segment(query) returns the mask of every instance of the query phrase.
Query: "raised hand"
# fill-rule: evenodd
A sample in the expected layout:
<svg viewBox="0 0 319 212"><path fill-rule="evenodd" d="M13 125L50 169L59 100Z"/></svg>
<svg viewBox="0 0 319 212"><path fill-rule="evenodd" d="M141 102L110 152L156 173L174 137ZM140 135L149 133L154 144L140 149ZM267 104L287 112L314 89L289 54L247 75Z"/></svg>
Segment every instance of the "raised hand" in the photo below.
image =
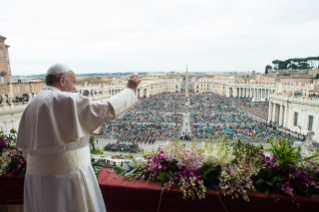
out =
<svg viewBox="0 0 319 212"><path fill-rule="evenodd" d="M127 88L129 88L135 91L136 91L136 90L138 86L142 80L141 81L138 74L134 74L132 75L131 75L129 79L127 84Z"/></svg>

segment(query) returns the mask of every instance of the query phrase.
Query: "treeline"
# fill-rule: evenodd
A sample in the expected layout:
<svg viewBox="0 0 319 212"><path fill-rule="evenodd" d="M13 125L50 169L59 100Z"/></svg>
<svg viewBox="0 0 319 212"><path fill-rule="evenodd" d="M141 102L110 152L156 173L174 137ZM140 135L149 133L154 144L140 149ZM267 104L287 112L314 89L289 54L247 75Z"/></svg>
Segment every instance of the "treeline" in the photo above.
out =
<svg viewBox="0 0 319 212"><path fill-rule="evenodd" d="M275 70L295 69L303 70L304 69L318 69L319 63L319 56L317 57L298 58L293 58L285 60L274 60L272 61L273 67L271 65L267 65L265 69L265 73L268 74L272 69Z"/></svg>

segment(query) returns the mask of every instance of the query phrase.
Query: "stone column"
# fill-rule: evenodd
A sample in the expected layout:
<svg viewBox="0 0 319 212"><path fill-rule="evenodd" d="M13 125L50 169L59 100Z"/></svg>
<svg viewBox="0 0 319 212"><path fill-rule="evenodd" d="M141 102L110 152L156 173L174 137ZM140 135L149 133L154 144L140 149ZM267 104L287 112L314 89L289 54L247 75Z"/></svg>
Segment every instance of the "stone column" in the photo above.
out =
<svg viewBox="0 0 319 212"><path fill-rule="evenodd" d="M288 110L287 103L284 107L284 114L283 127L286 128L288 127L287 123L288 121L288 117L287 116L289 112Z"/></svg>
<svg viewBox="0 0 319 212"><path fill-rule="evenodd" d="M238 93L237 95L237 88L233 88L233 96L234 98L237 97Z"/></svg>
<svg viewBox="0 0 319 212"><path fill-rule="evenodd" d="M268 122L269 124L271 120L272 121L271 117L272 119L272 111L273 103L271 102L269 102L269 107L268 118Z"/></svg>
<svg viewBox="0 0 319 212"><path fill-rule="evenodd" d="M149 89L146 89L146 97L149 98L150 96L150 94Z"/></svg>
<svg viewBox="0 0 319 212"><path fill-rule="evenodd" d="M258 89L259 98L261 98L261 93L262 95L261 89Z"/></svg>
<svg viewBox="0 0 319 212"><path fill-rule="evenodd" d="M282 105L278 105L280 106L279 121L279 125L281 125L282 127L283 123L283 106Z"/></svg>
<svg viewBox="0 0 319 212"><path fill-rule="evenodd" d="M277 104L273 103L273 107L272 118L272 122L275 122L276 120L276 105Z"/></svg>

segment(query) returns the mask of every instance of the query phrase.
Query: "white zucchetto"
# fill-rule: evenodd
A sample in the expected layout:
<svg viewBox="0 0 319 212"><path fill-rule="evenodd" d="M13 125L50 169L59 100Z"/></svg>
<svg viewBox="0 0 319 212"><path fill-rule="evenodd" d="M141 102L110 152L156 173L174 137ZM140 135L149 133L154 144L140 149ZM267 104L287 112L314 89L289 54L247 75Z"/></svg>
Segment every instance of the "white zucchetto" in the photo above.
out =
<svg viewBox="0 0 319 212"><path fill-rule="evenodd" d="M51 75L55 75L67 73L67 72L72 71L70 68L64 65L60 64L56 64L52 66L48 69L48 70L46 74L46 76Z"/></svg>

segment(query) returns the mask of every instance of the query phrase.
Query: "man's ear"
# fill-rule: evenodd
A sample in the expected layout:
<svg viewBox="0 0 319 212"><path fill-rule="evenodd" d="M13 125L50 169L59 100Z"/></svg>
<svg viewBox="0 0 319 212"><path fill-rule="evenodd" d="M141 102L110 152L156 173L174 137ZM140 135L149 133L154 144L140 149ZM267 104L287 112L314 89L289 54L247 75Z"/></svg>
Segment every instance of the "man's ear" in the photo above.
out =
<svg viewBox="0 0 319 212"><path fill-rule="evenodd" d="M63 76L62 75L59 81L61 87L64 87L65 81L65 77Z"/></svg>

